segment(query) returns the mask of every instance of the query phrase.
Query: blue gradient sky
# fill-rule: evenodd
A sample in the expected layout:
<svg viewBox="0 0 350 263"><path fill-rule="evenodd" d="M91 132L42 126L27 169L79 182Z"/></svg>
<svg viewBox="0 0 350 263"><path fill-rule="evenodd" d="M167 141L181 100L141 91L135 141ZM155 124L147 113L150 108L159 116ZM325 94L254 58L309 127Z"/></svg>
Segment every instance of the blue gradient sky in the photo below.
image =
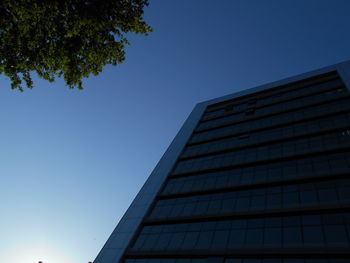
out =
<svg viewBox="0 0 350 263"><path fill-rule="evenodd" d="M0 163L1 182L0 187L0 262L35 263L42 259L46 263L86 263L94 258L196 103L350 59L350 0L296 0L256 1L153 0L146 10L146 19L155 30L148 37L132 36L125 63L117 67L106 67L103 73L85 81L85 91L69 90L61 80L52 84L36 79L37 88L23 93L10 90L8 80L1 75L0 82Z"/></svg>

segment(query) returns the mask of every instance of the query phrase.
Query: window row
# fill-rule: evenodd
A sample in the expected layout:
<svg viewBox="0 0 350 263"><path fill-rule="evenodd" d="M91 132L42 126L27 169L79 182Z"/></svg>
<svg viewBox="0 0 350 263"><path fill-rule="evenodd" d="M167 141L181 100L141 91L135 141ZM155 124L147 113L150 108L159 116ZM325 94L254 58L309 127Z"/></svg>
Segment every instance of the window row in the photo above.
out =
<svg viewBox="0 0 350 263"><path fill-rule="evenodd" d="M128 263L350 263L350 259L333 258L305 258L307 259L301 258L265 258L261 259L255 258L226 258L228 259L220 258L146 258L142 259L127 259L123 262Z"/></svg>
<svg viewBox="0 0 350 263"><path fill-rule="evenodd" d="M198 232L207 231L217 231L224 230L228 231L234 229L244 229L267 228L274 228L297 227L308 226L331 225L350 225L350 213L324 213L326 214L282 216L259 218L239 219L215 221L188 223L153 225L144 226L140 234L174 233L200 231Z"/></svg>
<svg viewBox="0 0 350 263"><path fill-rule="evenodd" d="M324 258L309 258L305 259L297 258L290 259L292 258L270 258L258 259L254 259L244 258L246 259L233 258L225 260L225 263L350 263L350 259L343 258L343 259L339 258L335 258L333 259L322 257Z"/></svg>
<svg viewBox="0 0 350 263"><path fill-rule="evenodd" d="M132 248L136 250L155 250L157 251L176 250L210 249L219 250L242 248L306 248L315 247L319 248L328 247L339 247L350 248L350 214L326 214L324 215L313 215L250 219L246 219L226 221L208 222L181 224L148 226L144 227L134 244Z"/></svg>
<svg viewBox="0 0 350 263"><path fill-rule="evenodd" d="M233 100L229 100L218 104L210 105L207 110L207 113L223 110L229 105L235 104L234 106L246 105L249 102L253 100L261 100L265 102L270 100L274 101L278 101L281 96L285 96L289 97L289 93L297 92L311 88L310 86L313 86L328 82L339 78L338 74L334 73L332 74L326 75L321 78L305 80L297 84L293 82L293 85L288 85L288 87L284 86L280 87L270 90L268 90L262 93L255 93L246 97L237 98Z"/></svg>
<svg viewBox="0 0 350 263"><path fill-rule="evenodd" d="M324 131L331 129L341 128L346 126L350 127L350 111L336 116L332 116L320 119L312 120L305 122L297 123L287 126L266 130L260 132L250 133L225 139L204 143L197 145L187 146L181 157L184 158L226 150L241 147L248 146L252 144L258 144L270 141L285 139L296 136L301 136L307 134Z"/></svg>
<svg viewBox="0 0 350 263"><path fill-rule="evenodd" d="M150 215L150 218L164 218L185 217L211 215L217 215L231 213L235 213L251 211L262 211L272 209L277 209L300 208L312 206L331 205L339 205L350 204L350 179L336 180L302 184L297 184L264 188L260 189L245 190L232 192L211 194L161 200L158 200Z"/></svg>
<svg viewBox="0 0 350 263"><path fill-rule="evenodd" d="M312 119L326 115L332 113L336 113L341 111L350 110L350 99L343 99L338 101L333 102L329 102L316 106L309 107L275 115L260 119L237 123L227 126L205 131L198 133L194 133L190 139L190 143L197 143L208 140L216 139L227 136L231 136L235 134L240 134L250 132L261 129L267 128L278 125L294 123L300 121L307 119Z"/></svg>
<svg viewBox="0 0 350 263"><path fill-rule="evenodd" d="M222 188L249 185L270 182L281 181L300 178L326 175L340 173L350 173L350 152L340 153L325 154L321 156L307 157L300 159L269 164L264 164L250 167L233 169L217 172L207 173L190 176L169 179L164 188L163 194L175 194L218 189Z"/></svg>
<svg viewBox="0 0 350 263"><path fill-rule="evenodd" d="M349 94L349 91L344 87L336 88L330 91L326 91L315 95L301 98L298 98L294 100L286 101L280 104L276 104L268 106L261 108L254 109L253 111L245 112L233 115L226 116L221 118L211 120L203 122L199 124L196 130L199 131L209 129L239 121L245 120L250 117L254 118L276 113L277 112L284 112L293 109L299 108L307 105L319 103L326 102L330 100L343 97Z"/></svg>
<svg viewBox="0 0 350 263"><path fill-rule="evenodd" d="M289 158L297 155L314 153L347 148L350 146L350 136L347 132L347 129L342 131L338 131L316 136L277 143L271 143L270 145L266 146L255 147L218 154L186 160L178 161L175 169L173 173L174 175L181 174L198 172L208 170L241 165L245 165L251 163L283 158Z"/></svg>
<svg viewBox="0 0 350 263"><path fill-rule="evenodd" d="M248 100L243 104L235 104L227 105L220 110L213 112L206 112L202 119L203 120L208 120L224 116L225 115L240 112L238 111L243 111L252 106L252 105L260 107L265 106L265 107L271 104L284 103L284 101L294 99L300 97L308 96L315 93L319 93L323 91L328 90L333 87L339 87L344 85L340 79L332 79L316 85L302 89L293 90L283 93L277 94L273 96L261 98L254 99L254 98Z"/></svg>

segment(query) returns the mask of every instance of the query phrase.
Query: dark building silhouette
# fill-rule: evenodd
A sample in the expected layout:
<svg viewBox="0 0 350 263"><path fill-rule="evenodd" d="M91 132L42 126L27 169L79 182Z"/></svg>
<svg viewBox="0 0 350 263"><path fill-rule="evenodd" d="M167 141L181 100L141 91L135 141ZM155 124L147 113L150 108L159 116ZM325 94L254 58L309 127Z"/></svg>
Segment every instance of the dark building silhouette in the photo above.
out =
<svg viewBox="0 0 350 263"><path fill-rule="evenodd" d="M95 263L312 263L327 263L350 262L350 94L348 88L350 84L350 63L346 62L294 77L198 104L143 187L96 259Z"/></svg>

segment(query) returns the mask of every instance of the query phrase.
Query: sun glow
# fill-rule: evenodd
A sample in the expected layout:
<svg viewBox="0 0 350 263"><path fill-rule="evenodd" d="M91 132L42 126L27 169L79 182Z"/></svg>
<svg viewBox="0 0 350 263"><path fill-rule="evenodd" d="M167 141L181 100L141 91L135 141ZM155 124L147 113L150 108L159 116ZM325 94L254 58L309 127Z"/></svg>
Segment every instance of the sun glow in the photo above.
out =
<svg viewBox="0 0 350 263"><path fill-rule="evenodd" d="M23 248L19 248L11 254L11 259L8 260L8 262L25 263L37 263L41 261L43 263L71 263L66 256L64 256L62 252L47 246L30 246Z"/></svg>

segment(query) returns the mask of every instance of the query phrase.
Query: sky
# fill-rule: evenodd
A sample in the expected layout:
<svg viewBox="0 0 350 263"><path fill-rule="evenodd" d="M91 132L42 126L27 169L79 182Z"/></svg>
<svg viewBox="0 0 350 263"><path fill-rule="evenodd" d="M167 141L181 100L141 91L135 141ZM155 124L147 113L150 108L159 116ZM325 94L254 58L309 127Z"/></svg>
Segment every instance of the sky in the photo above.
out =
<svg viewBox="0 0 350 263"><path fill-rule="evenodd" d="M84 91L68 89L60 79L53 84L35 78L36 88L22 93L11 89L7 78L0 74L0 236L0 262L36 263L40 260L46 263L85 263L93 261L120 219L193 108L196 103L313 70L350 59L350 1L346 0L221 0L217 1L197 0L151 0L145 11L145 20L155 29L148 37L131 35L126 61L117 67L107 66L99 76L91 77L84 82Z"/></svg>

